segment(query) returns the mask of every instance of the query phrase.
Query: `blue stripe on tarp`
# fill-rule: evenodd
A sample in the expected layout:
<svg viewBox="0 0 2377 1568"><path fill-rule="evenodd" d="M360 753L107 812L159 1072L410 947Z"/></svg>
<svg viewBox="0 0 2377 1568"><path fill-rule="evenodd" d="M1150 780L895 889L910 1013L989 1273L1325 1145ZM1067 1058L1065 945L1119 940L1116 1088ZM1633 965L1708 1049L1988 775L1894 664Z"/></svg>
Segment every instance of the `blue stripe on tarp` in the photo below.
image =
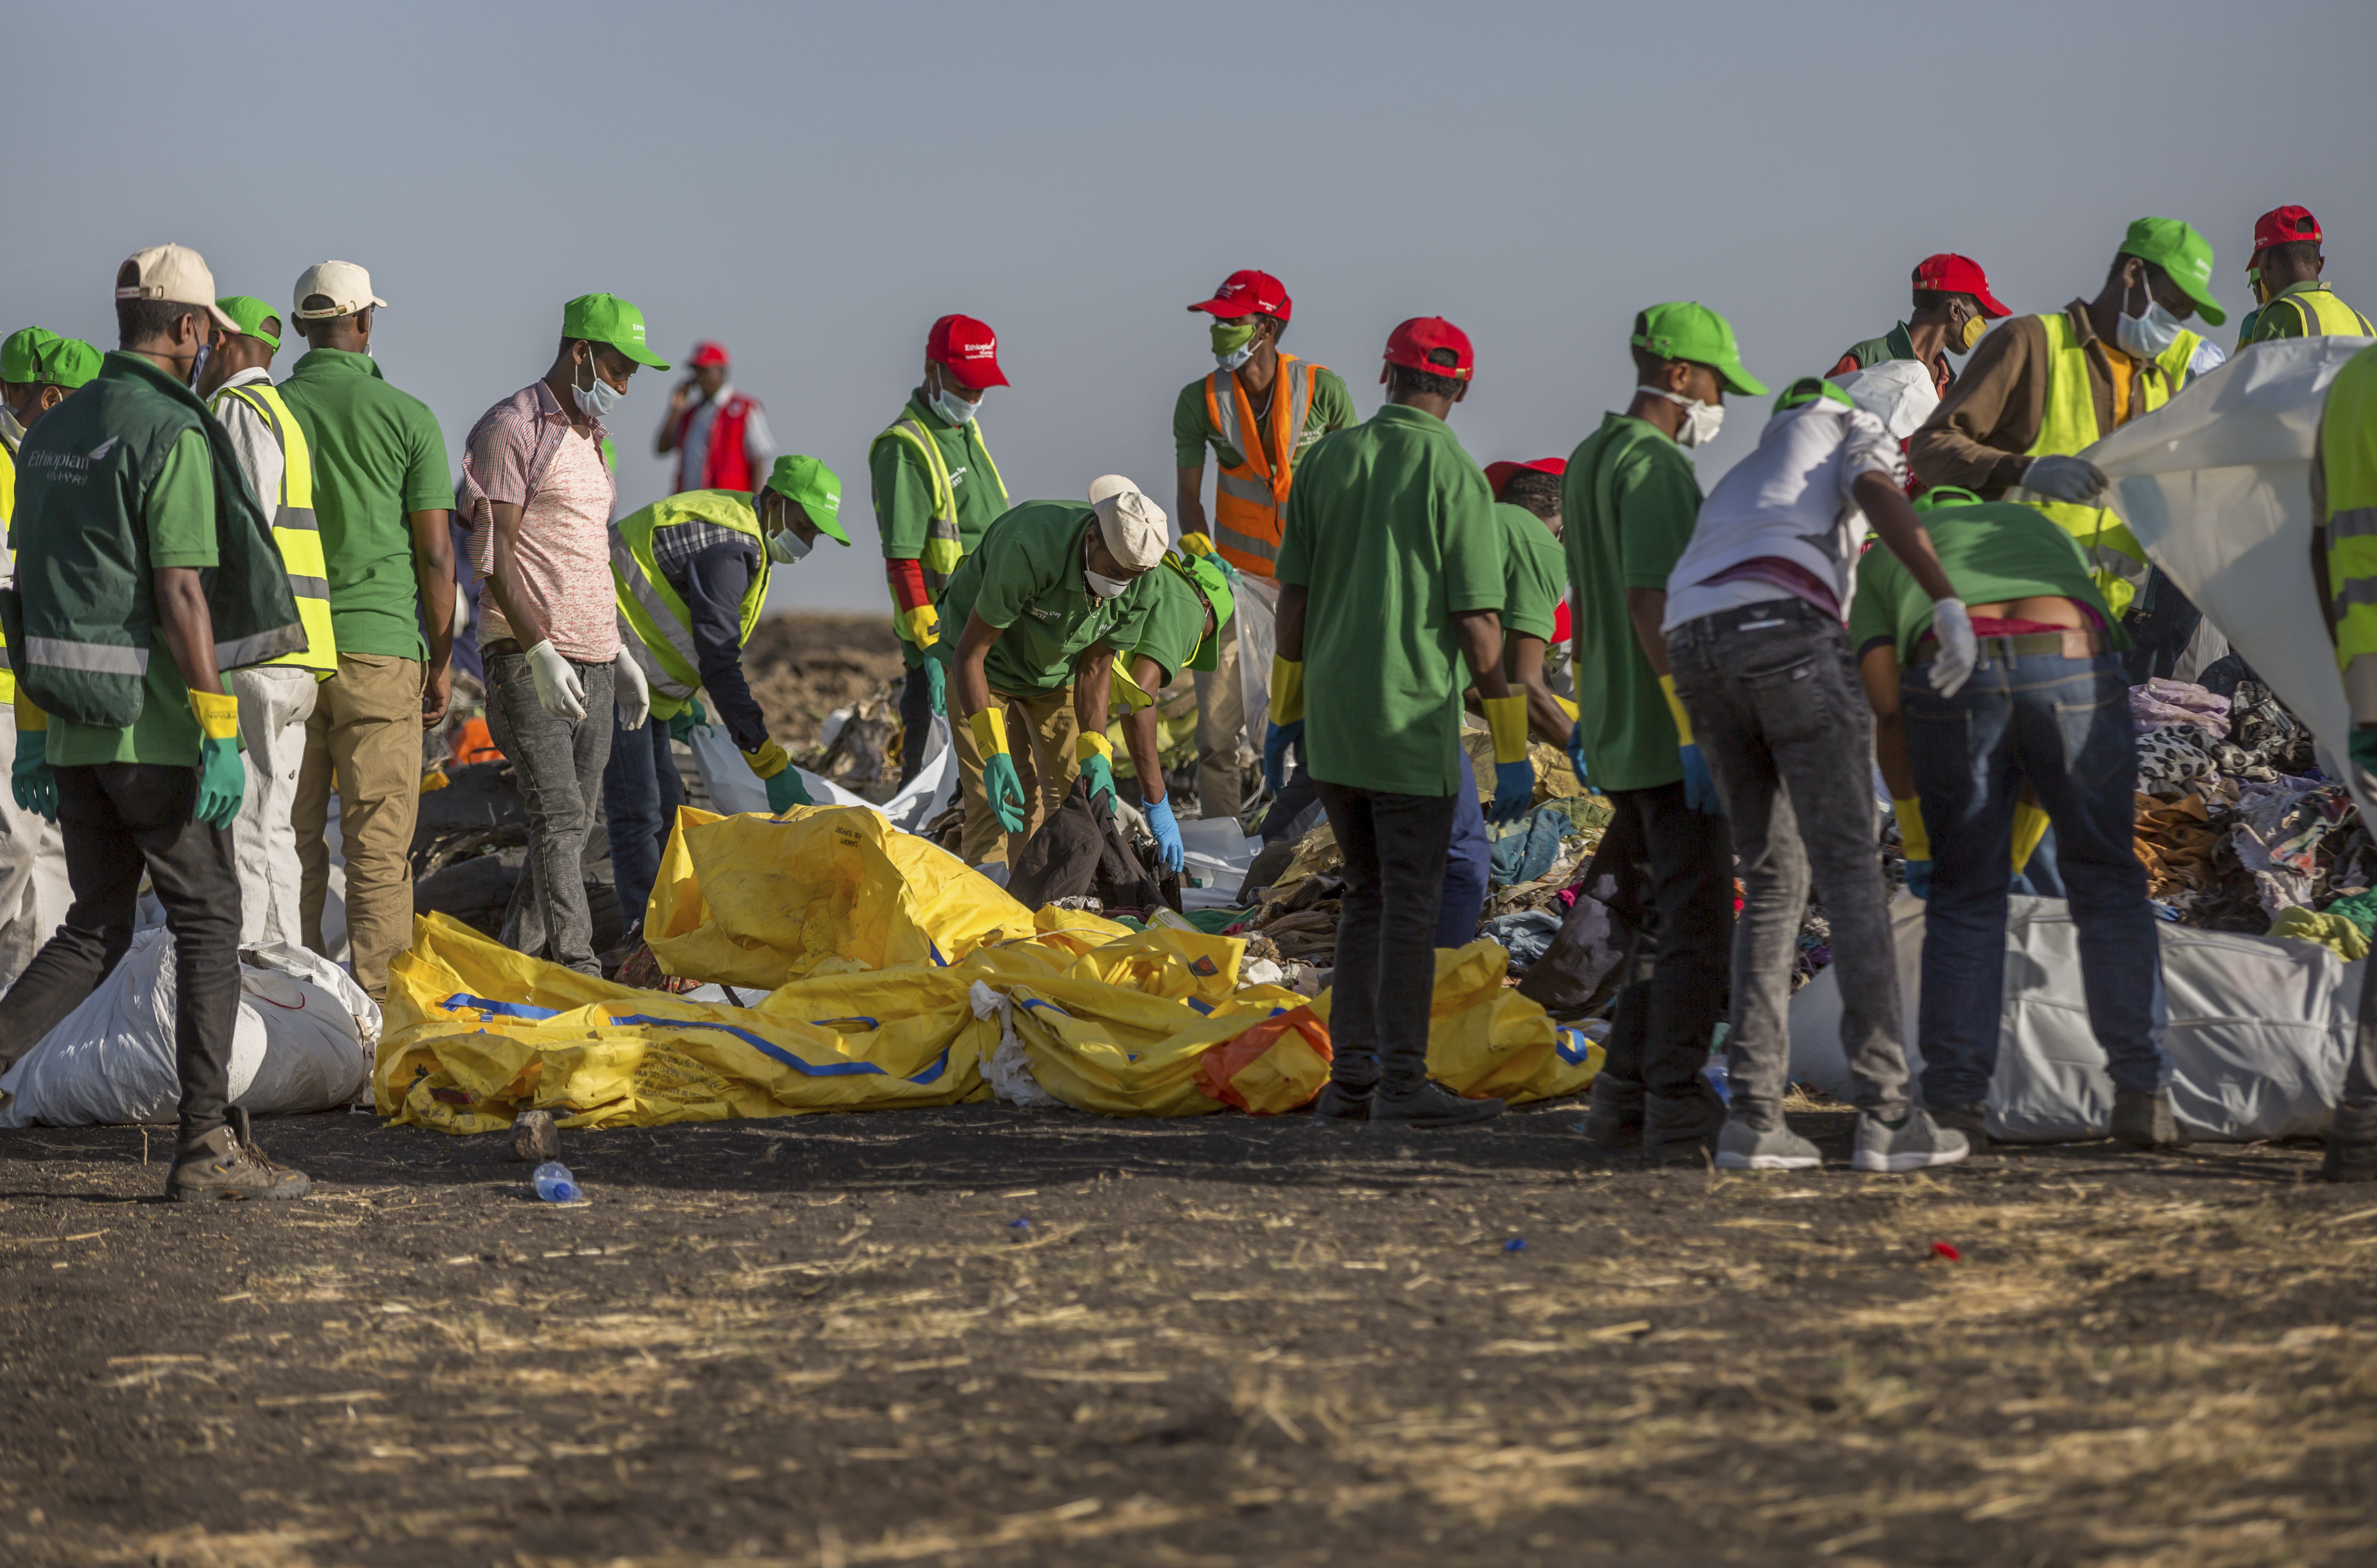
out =
<svg viewBox="0 0 2377 1568"><path fill-rule="evenodd" d="M949 963L938 949L937 944L928 938L928 950L933 962L937 966L947 967Z"/></svg>
<svg viewBox="0 0 2377 1568"><path fill-rule="evenodd" d="M1201 1014L1210 1015L1212 1010L1212 1004L1192 997L1182 999L1186 1004Z"/></svg>
<svg viewBox="0 0 2377 1568"><path fill-rule="evenodd" d="M885 1069L869 1062L840 1062L821 1064L809 1062L747 1030L723 1023L638 1014L610 1017L609 1022L616 1025L713 1029L727 1034L807 1076L823 1077L888 1075ZM936 1081L946 1069L950 1053L946 1047L931 1066L904 1081L923 1085Z"/></svg>
<svg viewBox="0 0 2377 1568"><path fill-rule="evenodd" d="M1021 1005L1028 1009L1045 1009L1054 1012L1060 1016L1070 1017L1069 1013L1054 1002L1044 999L1029 999L1022 1001Z"/></svg>
<svg viewBox="0 0 2377 1568"><path fill-rule="evenodd" d="M1588 1059L1592 1042L1580 1030L1572 1027L1558 1029L1556 1035L1556 1052L1562 1060L1571 1065L1583 1065Z"/></svg>
<svg viewBox="0 0 2377 1568"><path fill-rule="evenodd" d="M465 992L457 992L444 999L438 1006L449 1011L469 1009L527 1021L544 1021L558 1016L556 1010L540 1008L529 1004L504 1002L483 998Z"/></svg>
<svg viewBox="0 0 2377 1568"><path fill-rule="evenodd" d="M852 1015L845 1017L815 1020L809 1021L813 1026L827 1026L847 1023L861 1023L870 1030L881 1028L877 1019L864 1015Z"/></svg>

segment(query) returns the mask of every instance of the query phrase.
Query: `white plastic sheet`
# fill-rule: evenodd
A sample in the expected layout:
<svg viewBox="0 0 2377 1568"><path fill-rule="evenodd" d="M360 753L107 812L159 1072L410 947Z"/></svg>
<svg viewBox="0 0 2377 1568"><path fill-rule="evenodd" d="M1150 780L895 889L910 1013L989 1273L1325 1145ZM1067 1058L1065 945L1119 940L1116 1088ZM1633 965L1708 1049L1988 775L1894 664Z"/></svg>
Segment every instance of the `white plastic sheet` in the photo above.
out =
<svg viewBox="0 0 2377 1568"><path fill-rule="evenodd" d="M1275 652L1275 612L1279 590L1274 581L1240 573L1234 590L1234 621L1238 650L1238 666L1249 755L1258 760L1261 758L1269 724L1269 680Z"/></svg>
<svg viewBox="0 0 2377 1568"><path fill-rule="evenodd" d="M947 719L936 714L926 746L926 760L917 777L889 800L879 806L807 770L796 768L813 802L819 805L854 806L876 811L903 831L916 833L945 811L955 796L958 779L954 751ZM769 811L765 783L754 773L728 734L717 725L696 725L687 737L713 809L729 814Z"/></svg>

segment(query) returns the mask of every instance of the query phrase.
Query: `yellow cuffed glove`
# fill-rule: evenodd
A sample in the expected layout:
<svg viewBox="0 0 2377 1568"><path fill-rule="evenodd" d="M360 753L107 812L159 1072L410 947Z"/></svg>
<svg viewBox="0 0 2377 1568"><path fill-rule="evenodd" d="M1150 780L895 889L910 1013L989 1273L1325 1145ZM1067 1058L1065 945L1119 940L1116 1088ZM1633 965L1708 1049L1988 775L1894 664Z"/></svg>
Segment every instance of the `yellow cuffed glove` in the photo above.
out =
<svg viewBox="0 0 2377 1568"><path fill-rule="evenodd" d="M54 823L58 808L55 772L46 759L47 714L32 701L20 682L16 689L14 707L17 726L16 753L12 760L11 794L20 808Z"/></svg>
<svg viewBox="0 0 2377 1568"><path fill-rule="evenodd" d="M1110 810L1116 804L1116 788L1111 760L1113 747L1105 733L1085 730L1077 737L1076 753L1081 777L1087 781L1093 805L1102 796Z"/></svg>
<svg viewBox="0 0 2377 1568"><path fill-rule="evenodd" d="M1581 714L1578 703L1552 692L1551 697L1553 701L1565 714L1572 724L1579 720Z"/></svg>
<svg viewBox="0 0 2377 1568"><path fill-rule="evenodd" d="M48 716L27 693L20 681L16 689L13 703L16 726L19 732L45 732L48 726Z"/></svg>
<svg viewBox="0 0 2377 1568"><path fill-rule="evenodd" d="M1893 798L1892 804L1900 832L1905 856L1908 859L1929 861L1931 857L1927 830L1918 798Z"/></svg>
<svg viewBox="0 0 2377 1568"><path fill-rule="evenodd" d="M1275 724L1299 722L1305 717L1302 685L1304 667L1302 662L1292 662L1275 654L1272 665L1271 679L1270 721Z"/></svg>
<svg viewBox="0 0 2377 1568"><path fill-rule="evenodd" d="M764 741L758 748L743 753L754 774L764 780L771 778L790 765L790 758L783 748L770 738Z"/></svg>
<svg viewBox="0 0 2377 1568"><path fill-rule="evenodd" d="M779 815L795 806L814 805L797 770L793 767L788 753L770 737L758 748L742 753L754 774L765 782L770 811Z"/></svg>
<svg viewBox="0 0 2377 1568"><path fill-rule="evenodd" d="M245 769L239 754L237 698L232 694L190 690L186 695L202 733L197 798L193 809L193 818L227 831L235 820L245 791Z"/></svg>
<svg viewBox="0 0 2377 1568"><path fill-rule="evenodd" d="M1496 788L1488 817L1495 822L1510 822L1525 814L1532 805L1535 780L1533 765L1528 756L1526 697L1523 694L1480 699L1492 740L1496 772Z"/></svg>
<svg viewBox="0 0 2377 1568"><path fill-rule="evenodd" d="M2013 820L2012 847L2012 866L2014 875L2022 874L2042 840L2049 824L2049 819L2042 808L2025 799L2017 802Z"/></svg>
<svg viewBox="0 0 2377 1568"><path fill-rule="evenodd" d="M1009 747L1004 711L995 702L968 718L968 727L982 755L981 784L987 805L1007 832L1021 832L1027 820L1024 796Z"/></svg>
<svg viewBox="0 0 2377 1568"><path fill-rule="evenodd" d="M931 604L921 604L901 612L899 619L913 645L921 650L933 647L939 640L939 620L937 609Z"/></svg>
<svg viewBox="0 0 2377 1568"><path fill-rule="evenodd" d="M1213 555L1214 547L1209 535L1202 533L1183 532L1180 541L1180 548L1188 554L1200 558Z"/></svg>
<svg viewBox="0 0 2377 1568"><path fill-rule="evenodd" d="M1679 747L1690 747L1695 744L1691 724L1687 710L1678 695L1672 675L1658 677L1658 684L1668 707L1678 734Z"/></svg>

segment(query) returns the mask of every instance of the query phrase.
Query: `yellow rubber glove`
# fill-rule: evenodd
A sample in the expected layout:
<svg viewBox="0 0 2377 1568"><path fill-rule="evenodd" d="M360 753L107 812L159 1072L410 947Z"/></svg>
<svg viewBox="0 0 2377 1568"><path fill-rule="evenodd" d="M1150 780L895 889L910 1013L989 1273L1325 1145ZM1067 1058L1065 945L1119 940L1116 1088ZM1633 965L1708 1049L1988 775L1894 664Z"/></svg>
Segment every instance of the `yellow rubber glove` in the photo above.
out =
<svg viewBox="0 0 2377 1568"><path fill-rule="evenodd" d="M1931 857L1927 831L1918 798L1893 798L1893 808L1899 828L1905 857L1911 860L1929 861Z"/></svg>
<svg viewBox="0 0 2377 1568"><path fill-rule="evenodd" d="M972 715L966 722L983 758L982 786L987 803L1006 832L1021 832L1026 820L1026 808L1020 779L1009 752L1003 708L994 704Z"/></svg>
<svg viewBox="0 0 2377 1568"><path fill-rule="evenodd" d="M1112 765L1112 748L1107 736L1102 732L1084 731L1077 738L1076 756L1081 767L1081 775L1089 782L1091 796L1094 804L1102 796L1110 809L1116 805L1116 787Z"/></svg>
<svg viewBox="0 0 2377 1568"><path fill-rule="evenodd" d="M933 647L939 640L938 609L929 604L923 604L901 612L899 618L912 644L921 650Z"/></svg>
<svg viewBox="0 0 2377 1568"><path fill-rule="evenodd" d="M1275 654L1272 671L1270 718L1271 723L1284 724L1301 721L1305 715L1302 686L1304 668L1301 662L1291 662Z"/></svg>
<svg viewBox="0 0 2377 1568"><path fill-rule="evenodd" d="M29 731L41 732L48 729L48 716L27 693L20 682L16 688L13 704L16 726L20 733Z"/></svg>
<svg viewBox="0 0 2377 1568"><path fill-rule="evenodd" d="M1520 761L1528 758L1527 700L1523 693L1504 697L1482 699L1481 704L1493 743L1494 760L1499 764Z"/></svg>
<svg viewBox="0 0 2377 1568"><path fill-rule="evenodd" d="M1183 532L1180 541L1180 548L1185 552L1197 557L1203 557L1212 555L1214 547L1210 537L1206 533Z"/></svg>
<svg viewBox="0 0 2377 1568"><path fill-rule="evenodd" d="M2020 875L2037 850L2049 824L2049 817L2043 808L2026 800L2017 801L2013 820L2012 848L2013 873Z"/></svg>
<svg viewBox="0 0 2377 1568"><path fill-rule="evenodd" d="M193 808L193 818L222 830L232 827L243 801L245 788L245 768L239 754L237 698L230 694L192 690L186 696L202 732L197 799Z"/></svg>
<svg viewBox="0 0 2377 1568"><path fill-rule="evenodd" d="M816 804L807 793L798 770L792 766L789 755L770 737L759 748L743 753L753 772L765 783L770 811L779 816L796 806L806 806Z"/></svg>
<svg viewBox="0 0 2377 1568"><path fill-rule="evenodd" d="M1658 684L1668 706L1678 735L1679 747L1690 747L1695 744L1690 722L1687 710L1678 695L1672 676L1659 676Z"/></svg>
<svg viewBox="0 0 2377 1568"><path fill-rule="evenodd" d="M1550 694L1555 704L1563 712L1572 724L1581 717L1578 703L1554 693Z"/></svg>
<svg viewBox="0 0 2377 1568"><path fill-rule="evenodd" d="M763 780L771 778L790 765L790 757L782 747L770 738L764 741L758 748L743 753L754 774Z"/></svg>

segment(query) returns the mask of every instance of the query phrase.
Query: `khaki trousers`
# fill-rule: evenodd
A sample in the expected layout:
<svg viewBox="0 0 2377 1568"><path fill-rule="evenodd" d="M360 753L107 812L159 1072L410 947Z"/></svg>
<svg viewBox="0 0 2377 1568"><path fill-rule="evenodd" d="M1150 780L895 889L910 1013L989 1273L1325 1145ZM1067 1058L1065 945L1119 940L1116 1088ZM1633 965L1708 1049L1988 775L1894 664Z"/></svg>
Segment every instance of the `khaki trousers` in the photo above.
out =
<svg viewBox="0 0 2377 1568"><path fill-rule="evenodd" d="M1196 732L1199 815L1206 820L1236 816L1243 801L1246 717L1236 620L1221 628L1215 670L1194 673L1198 713Z"/></svg>
<svg viewBox="0 0 2377 1568"><path fill-rule="evenodd" d="M413 909L410 853L416 820L423 753L424 664L407 658L340 653L338 673L317 685L293 816L302 872L301 911L305 944L320 952L329 864L325 832L334 774L339 794L352 971L359 986L376 1001L386 999L388 960L410 945Z"/></svg>
<svg viewBox="0 0 2377 1568"><path fill-rule="evenodd" d="M1004 706L1010 751L1026 802L1026 821L1022 833L1006 834L990 807L983 786L983 755L969 724L960 719L953 726L964 813L962 855L969 865L1012 864L1033 832L1062 805L1080 772L1075 751L1080 731L1073 706L1073 687L1069 684L1050 692L1026 696L992 692L993 700Z"/></svg>
<svg viewBox="0 0 2377 1568"><path fill-rule="evenodd" d="M239 669L223 675L226 689L237 698L240 732L245 749L246 788L232 837L241 898L240 945L245 949L275 942L300 943L305 939L301 902L304 876L292 821L306 741L306 723L316 705L317 680L313 671L287 664Z"/></svg>

